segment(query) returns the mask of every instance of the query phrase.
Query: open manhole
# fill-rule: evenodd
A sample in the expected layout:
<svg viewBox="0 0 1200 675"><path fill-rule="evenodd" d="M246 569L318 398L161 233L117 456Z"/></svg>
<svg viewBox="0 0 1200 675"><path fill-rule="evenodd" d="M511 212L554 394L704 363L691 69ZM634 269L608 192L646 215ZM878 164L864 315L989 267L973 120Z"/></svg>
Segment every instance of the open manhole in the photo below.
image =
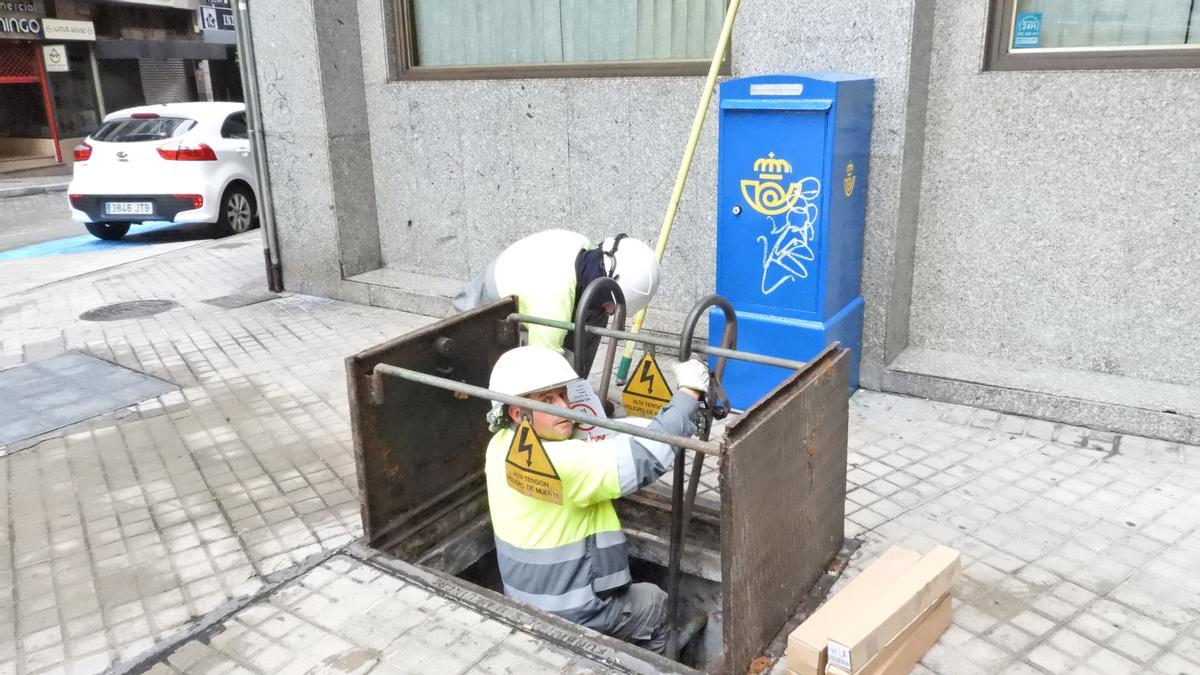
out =
<svg viewBox="0 0 1200 675"><path fill-rule="evenodd" d="M156 299L148 299L110 304L89 310L78 316L83 321L113 321L142 318L165 312L178 307L178 303L170 300Z"/></svg>
<svg viewBox="0 0 1200 675"><path fill-rule="evenodd" d="M485 452L493 437L483 417L490 406L485 399L454 396L425 384L435 371L449 374L436 386L458 392L460 383L486 383L499 356L519 342L512 297L449 318L347 358L350 407L365 541L378 556L410 574L434 578L437 592L488 615L524 611L526 630L588 655L605 654L615 671L646 673L705 671L722 675L744 674L757 656L781 654L789 623L817 604L846 560L844 545L850 355L844 348L826 350L729 423L709 466L716 465L718 500L697 500L686 522L674 499L653 486L623 497L611 505L619 519L623 551L613 544L609 555L627 554L631 580L667 588L673 554L671 540L687 521L677 576L679 662L674 662L630 644L582 631L523 601L500 577L486 476ZM612 591L591 576L562 595L567 603ZM549 559L536 555L518 561L536 575ZM561 560L584 560L570 551Z"/></svg>

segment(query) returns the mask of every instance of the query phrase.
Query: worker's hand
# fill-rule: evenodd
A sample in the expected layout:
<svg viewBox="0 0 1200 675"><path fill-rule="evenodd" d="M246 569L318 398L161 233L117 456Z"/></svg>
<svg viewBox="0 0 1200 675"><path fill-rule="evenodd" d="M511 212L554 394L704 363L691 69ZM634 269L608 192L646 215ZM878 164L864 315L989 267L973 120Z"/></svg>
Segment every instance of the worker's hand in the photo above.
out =
<svg viewBox="0 0 1200 675"><path fill-rule="evenodd" d="M673 369L679 388L689 390L701 394L707 393L710 381L709 369L706 363L692 359L676 363Z"/></svg>

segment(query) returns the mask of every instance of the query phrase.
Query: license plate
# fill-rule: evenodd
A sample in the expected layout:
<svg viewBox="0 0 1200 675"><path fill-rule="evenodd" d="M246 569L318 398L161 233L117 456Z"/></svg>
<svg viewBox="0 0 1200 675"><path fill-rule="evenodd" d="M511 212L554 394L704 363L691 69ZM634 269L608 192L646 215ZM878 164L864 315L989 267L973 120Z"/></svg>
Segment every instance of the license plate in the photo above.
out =
<svg viewBox="0 0 1200 675"><path fill-rule="evenodd" d="M105 211L106 215L153 215L153 202L105 202Z"/></svg>

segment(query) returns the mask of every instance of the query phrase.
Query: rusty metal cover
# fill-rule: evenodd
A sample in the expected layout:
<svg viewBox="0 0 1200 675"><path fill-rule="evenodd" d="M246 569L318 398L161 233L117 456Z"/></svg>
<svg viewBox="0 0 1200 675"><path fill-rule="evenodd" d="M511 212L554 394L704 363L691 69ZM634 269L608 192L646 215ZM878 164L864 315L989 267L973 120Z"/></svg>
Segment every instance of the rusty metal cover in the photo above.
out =
<svg viewBox="0 0 1200 675"><path fill-rule="evenodd" d="M486 387L492 366L503 352L517 345L518 333L506 317L517 309L511 297L443 320L346 359L350 409L364 531L371 546L387 546L387 541L422 518L422 512L442 496L461 489L465 483L478 482L482 491L484 451L490 437L485 420L489 402L473 398L458 398L453 393L397 378L381 378L384 397L382 405L373 404L371 373L377 363L386 363Z"/></svg>
<svg viewBox="0 0 1200 675"><path fill-rule="evenodd" d="M744 673L750 661L764 651L838 552L843 543L847 452L849 351L839 348L827 352L804 370L789 378L728 428L720 469L722 504L721 533L724 624L724 673Z"/></svg>

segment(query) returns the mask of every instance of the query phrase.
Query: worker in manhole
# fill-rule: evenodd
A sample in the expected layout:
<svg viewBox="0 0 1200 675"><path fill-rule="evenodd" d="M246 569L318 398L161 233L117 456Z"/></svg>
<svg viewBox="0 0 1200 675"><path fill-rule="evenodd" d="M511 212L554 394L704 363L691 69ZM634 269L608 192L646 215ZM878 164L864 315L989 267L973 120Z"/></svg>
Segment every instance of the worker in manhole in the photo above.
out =
<svg viewBox="0 0 1200 675"><path fill-rule="evenodd" d="M488 419L494 434L486 450L487 492L504 594L574 622L661 654L667 645L666 593L653 583L632 583L625 537L612 500L634 492L658 479L672 467L677 447L624 434L612 434L598 443L573 439L574 422L550 414L533 411L531 420L518 408L494 402ZM524 346L505 352L494 366L488 386L495 391L567 408L566 386L579 378L562 355L543 346ZM696 432L691 417L710 382L706 364L691 359L675 365L678 390L647 427L686 438Z"/></svg>
<svg viewBox="0 0 1200 675"><path fill-rule="evenodd" d="M620 234L595 245L583 234L555 229L532 234L510 245L453 299L455 310L462 312L509 295L517 295L519 312L553 320L574 322L576 306L584 289L597 277L613 277L625 295L627 316L631 317L647 305L659 286L660 266L652 248L640 240ZM528 325L528 344L546 347L561 353L574 346L573 335L564 329L535 325ZM587 324L603 327L617 308L611 296L596 299L587 316ZM584 340L585 365L590 370L601 336L588 334Z"/></svg>

